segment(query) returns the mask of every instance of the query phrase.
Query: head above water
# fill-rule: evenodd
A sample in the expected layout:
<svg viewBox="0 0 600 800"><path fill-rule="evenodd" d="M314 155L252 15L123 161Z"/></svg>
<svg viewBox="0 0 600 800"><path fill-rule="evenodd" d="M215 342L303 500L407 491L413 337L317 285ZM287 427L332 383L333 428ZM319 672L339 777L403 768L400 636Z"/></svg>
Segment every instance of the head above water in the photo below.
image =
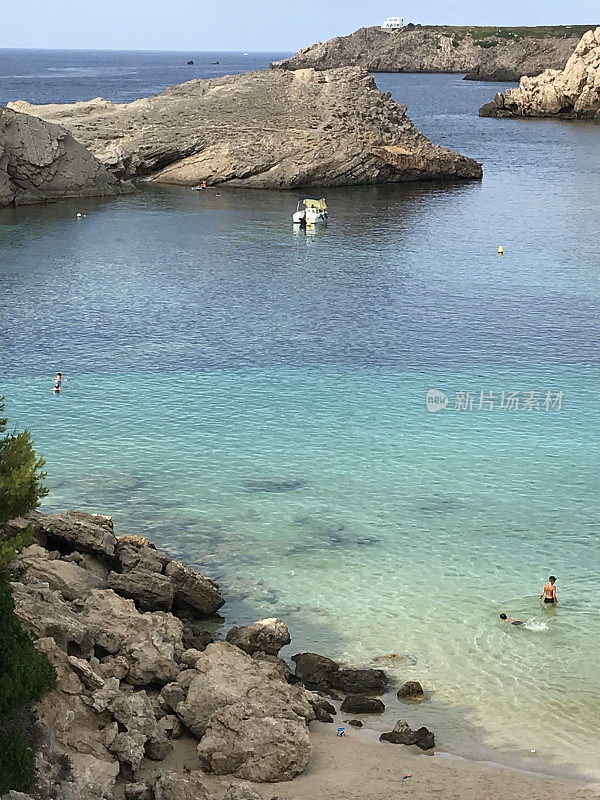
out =
<svg viewBox="0 0 600 800"><path fill-rule="evenodd" d="M507 615L505 613L501 613L500 616L501 619L505 620L507 619Z"/></svg>
<svg viewBox="0 0 600 800"><path fill-rule="evenodd" d="M549 578L549 582L553 584L555 583L556 579L556 577L552 575Z"/></svg>

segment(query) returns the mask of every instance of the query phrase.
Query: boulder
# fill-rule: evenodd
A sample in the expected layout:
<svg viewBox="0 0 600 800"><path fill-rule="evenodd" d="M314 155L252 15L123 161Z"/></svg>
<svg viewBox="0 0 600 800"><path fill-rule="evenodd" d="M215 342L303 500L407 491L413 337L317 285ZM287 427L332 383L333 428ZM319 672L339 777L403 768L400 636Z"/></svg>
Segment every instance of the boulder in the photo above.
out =
<svg viewBox="0 0 600 800"><path fill-rule="evenodd" d="M349 694L343 701L340 709L342 712L357 713L383 713L385 710L385 705L381 700L363 695L357 694Z"/></svg>
<svg viewBox="0 0 600 800"><path fill-rule="evenodd" d="M154 796L155 800L212 800L208 792L202 781L203 775L192 773L188 773L184 775L180 773L171 771L162 771L154 782L153 786Z"/></svg>
<svg viewBox="0 0 600 800"><path fill-rule="evenodd" d="M126 573L111 572L108 576L107 581L108 587L123 597L132 599L135 603L137 608L142 611L170 611L173 605L174 591L170 578L159 573L148 571L144 569L136 568Z"/></svg>
<svg viewBox="0 0 600 800"><path fill-rule="evenodd" d="M151 787L148 786L144 783L141 782L137 783L129 783L124 785L123 792L125 800L154 800L154 793Z"/></svg>
<svg viewBox="0 0 600 800"><path fill-rule="evenodd" d="M262 800L262 798L252 787L249 783L245 782L235 784L231 784L228 788L224 796L223 800Z"/></svg>
<svg viewBox="0 0 600 800"><path fill-rule="evenodd" d="M144 734L138 731L121 732L116 735L109 748L110 752L114 754L122 766L127 767L126 774L134 775L138 771L145 754L145 744L147 740Z"/></svg>
<svg viewBox="0 0 600 800"><path fill-rule="evenodd" d="M387 741L396 744L415 745L423 750L427 750L433 748L435 743L434 739L434 735L427 727L422 727L416 730L412 730L406 721L398 720L392 732L383 733L379 736L380 741Z"/></svg>
<svg viewBox="0 0 600 800"><path fill-rule="evenodd" d="M60 592L65 599L70 600L86 597L92 589L105 588L106 584L101 577L71 561L53 559L49 559L47 552L41 548L37 548L44 552L44 557L33 556L24 550L18 561L27 569L23 580L35 582L47 582L50 588ZM27 548L28 552L34 548Z"/></svg>
<svg viewBox="0 0 600 800"><path fill-rule="evenodd" d="M400 700L414 702L422 702L425 697L422 686L419 681L406 681L397 692L397 698Z"/></svg>
<svg viewBox="0 0 600 800"><path fill-rule="evenodd" d="M186 699L177 705L176 712L187 728L199 738L203 736L214 712L226 706L235 706L243 701L250 701L263 711L274 714L280 711L290 711L305 724L315 718L307 692L297 686L291 686L282 677L276 666L266 662L257 661L226 641L209 645L198 660L189 685Z"/></svg>
<svg viewBox="0 0 600 800"><path fill-rule="evenodd" d="M291 640L288 628L281 619L272 618L259 620L247 626L238 625L231 628L226 636L226 640L251 655L258 651L273 656L277 656L281 648L289 644Z"/></svg>
<svg viewBox="0 0 600 800"><path fill-rule="evenodd" d="M193 615L199 615L205 617L209 617L215 614L225 601L220 593L218 585L214 581L187 567L177 561L170 561L165 569L165 573L171 580L174 590L174 607L177 612L189 612Z"/></svg>
<svg viewBox="0 0 600 800"><path fill-rule="evenodd" d="M114 104L101 98L75 104L36 106L24 102L12 103L10 107L64 125L109 168L119 177L144 178L163 183L193 186L205 178L209 184L224 183L252 188L292 188L384 183L410 180L481 179L481 164L429 141L407 117L406 107L394 101L388 93L381 93L367 71L353 66L319 72L312 69L259 71L194 81L167 88L163 93L127 104Z"/></svg>
<svg viewBox="0 0 600 800"><path fill-rule="evenodd" d="M114 196L134 188L122 183L94 156L62 126L45 122L38 118L0 106L0 206L31 204L71 197Z"/></svg>
<svg viewBox="0 0 600 800"><path fill-rule="evenodd" d="M176 713L188 729L199 738L198 753L203 769L219 774L231 774L244 779L259 781L289 780L305 768L310 758L310 744L306 724L315 717L308 695L301 687L288 685L277 666L265 661L257 661L229 642L211 643L197 661L186 699L177 705Z"/></svg>
<svg viewBox="0 0 600 800"><path fill-rule="evenodd" d="M66 554L75 551L82 553L89 553L101 559L111 560L114 556L117 539L112 531L112 520L109 525L105 516L79 512L69 511L63 514L55 514L45 515L34 511L29 518L34 525L35 535L39 542L48 550L55 548Z"/></svg>
<svg viewBox="0 0 600 800"><path fill-rule="evenodd" d="M225 706L214 712L204 736L198 746L199 762L205 771L221 775L230 774L243 779L258 782L274 782L291 780L306 769L310 761L311 747L308 731L305 722L291 710L281 709L269 712L252 702L243 701L238 704Z"/></svg>
<svg viewBox="0 0 600 800"><path fill-rule="evenodd" d="M178 674L177 660L183 650L181 622L170 614L162 612L139 613L132 601L120 597L110 590L93 589L86 599L66 603L60 594L47 588L15 583L13 589L16 613L28 629L38 638L52 636L62 649L79 657L89 658L95 654L121 656L127 660L128 669L125 677L132 685L166 684Z"/></svg>
<svg viewBox="0 0 600 800"><path fill-rule="evenodd" d="M301 681L307 685L326 686L330 685L333 674L339 670L339 664L331 659L315 653L305 652L291 656L291 660L295 662L295 676Z"/></svg>
<svg viewBox="0 0 600 800"><path fill-rule="evenodd" d="M361 721L357 719L353 719L345 721L348 725L355 727L362 727L363 725L362 721Z"/></svg>
<svg viewBox="0 0 600 800"><path fill-rule="evenodd" d="M349 694L383 694L387 689L389 681L387 676L383 670L379 669L339 669L332 674L329 679L329 684L334 688L342 692Z"/></svg>

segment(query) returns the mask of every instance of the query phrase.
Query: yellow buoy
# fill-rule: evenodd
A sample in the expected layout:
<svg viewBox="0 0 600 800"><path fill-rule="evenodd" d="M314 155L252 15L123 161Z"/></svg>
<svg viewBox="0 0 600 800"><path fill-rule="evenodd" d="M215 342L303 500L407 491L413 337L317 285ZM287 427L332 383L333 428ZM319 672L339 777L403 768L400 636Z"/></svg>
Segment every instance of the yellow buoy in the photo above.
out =
<svg viewBox="0 0 600 800"><path fill-rule="evenodd" d="M503 255L504 251L504 249L502 245L500 245L497 251L499 255Z"/></svg>

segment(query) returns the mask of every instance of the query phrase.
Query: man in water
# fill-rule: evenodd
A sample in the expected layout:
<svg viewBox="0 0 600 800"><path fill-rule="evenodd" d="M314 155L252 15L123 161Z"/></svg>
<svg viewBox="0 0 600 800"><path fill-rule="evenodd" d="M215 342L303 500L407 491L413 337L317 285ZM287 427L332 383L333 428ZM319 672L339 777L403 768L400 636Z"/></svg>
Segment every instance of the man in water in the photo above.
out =
<svg viewBox="0 0 600 800"><path fill-rule="evenodd" d="M60 392L61 390L62 379L62 374L61 372L57 372L57 374L54 380L54 391L56 392Z"/></svg>
<svg viewBox="0 0 600 800"><path fill-rule="evenodd" d="M516 626L520 626L524 624L523 622L514 618L508 617L505 613L501 613L500 616L501 620Z"/></svg>
<svg viewBox="0 0 600 800"><path fill-rule="evenodd" d="M540 597L545 604L553 604L557 606L558 602L555 584L556 578L551 575L548 582L543 587Z"/></svg>

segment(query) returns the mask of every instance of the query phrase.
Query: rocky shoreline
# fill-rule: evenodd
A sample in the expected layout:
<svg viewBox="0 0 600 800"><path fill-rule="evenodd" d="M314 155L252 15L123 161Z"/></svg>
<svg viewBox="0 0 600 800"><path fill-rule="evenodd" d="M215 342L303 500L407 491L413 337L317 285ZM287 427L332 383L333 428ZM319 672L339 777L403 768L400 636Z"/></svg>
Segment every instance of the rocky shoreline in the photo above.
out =
<svg viewBox="0 0 600 800"><path fill-rule="evenodd" d="M420 180L482 179L482 167L476 161L433 143L423 135L407 116L406 107L394 101L388 93L381 93L369 73L353 66L321 72L310 69L293 71L269 70L193 81L169 88L160 94L123 105L97 98L88 102L61 105L33 105L22 101L9 104L12 109L62 125L118 179L143 179L160 183L193 186L201 182L256 188L324 187Z"/></svg>
<svg viewBox="0 0 600 800"><path fill-rule="evenodd" d="M290 70L309 68L325 70L347 66L358 66L371 72L444 73L465 73L466 80L505 81L517 81L524 75L536 75L549 68L562 69L585 28L581 26L557 26L553 28L495 28L418 25L409 25L396 31L387 31L377 27L362 28L349 35L314 44L301 50L289 58L272 63L271 68Z"/></svg>
<svg viewBox="0 0 600 800"><path fill-rule="evenodd" d="M38 780L30 795L35 799L86 800L117 797L129 800L210 800L214 797L203 783L213 776L228 776L227 800L255 800L259 795L242 780L256 783L289 781L306 770L313 754L307 726L314 721L361 726L360 720L348 718L348 714L376 713L384 709L380 696L389 688L389 678L382 669L350 669L314 652L293 655L294 672L278 653L291 639L283 620L269 619L231 628L223 639L216 641L208 623L225 602L217 583L163 553L141 536L116 537L110 516L71 511L64 514L45 515L37 512L8 524L11 535L33 523L35 542L19 553L12 589L16 614L55 667L58 685L36 707L43 743L38 755ZM435 736L426 727L414 731L401 719L392 732L381 734L381 740L431 751ZM411 682L398 689L398 702L419 702L425 698L420 684ZM10 800L26 800L27 796L12 792Z"/></svg>
<svg viewBox="0 0 600 800"><path fill-rule="evenodd" d="M564 70L549 69L539 75L522 78L518 88L508 90L505 94L497 93L493 101L479 108L479 116L500 118L513 117L558 117L562 119L600 119L600 27L585 33L568 60Z"/></svg>

